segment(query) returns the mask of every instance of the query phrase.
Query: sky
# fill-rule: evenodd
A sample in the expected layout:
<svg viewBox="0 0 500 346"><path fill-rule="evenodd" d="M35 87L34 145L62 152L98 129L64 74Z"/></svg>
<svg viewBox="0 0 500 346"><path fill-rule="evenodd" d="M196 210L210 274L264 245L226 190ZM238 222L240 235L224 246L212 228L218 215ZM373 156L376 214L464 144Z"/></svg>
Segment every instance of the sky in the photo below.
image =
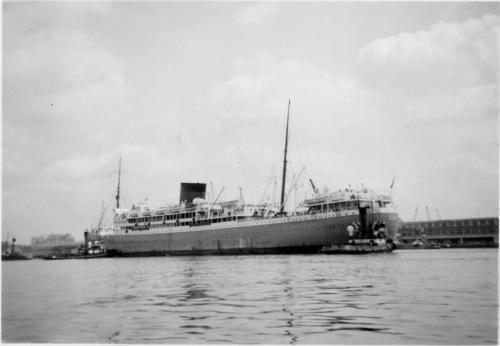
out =
<svg viewBox="0 0 500 346"><path fill-rule="evenodd" d="M425 205L433 218L456 218L498 216L499 65L500 15L498 2L270 2L2 2L2 238L17 236L18 242L29 244L31 237L56 233L70 233L79 241L85 229L98 223L102 203L106 206L105 222L110 224L118 176L118 161L122 157L121 206L128 207L142 200L157 206L178 203L180 182L211 182L216 195L224 188L221 200L237 198L241 187L245 201L254 203L271 198L276 175L278 199L288 99L290 99L289 182L305 168L290 193L289 208L311 193L309 178L323 191L361 185L388 191L395 175L392 194L402 220L411 221L418 206L417 220L426 220Z"/></svg>

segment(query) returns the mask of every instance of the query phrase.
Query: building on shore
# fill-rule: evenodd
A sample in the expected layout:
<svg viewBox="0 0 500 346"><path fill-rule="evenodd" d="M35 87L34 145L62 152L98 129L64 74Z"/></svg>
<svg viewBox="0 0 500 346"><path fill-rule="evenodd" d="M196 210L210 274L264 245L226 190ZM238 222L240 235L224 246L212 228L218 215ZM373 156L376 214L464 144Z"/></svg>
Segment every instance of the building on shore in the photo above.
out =
<svg viewBox="0 0 500 346"><path fill-rule="evenodd" d="M43 257L57 255L66 255L77 252L78 248L84 244L81 242L76 242L71 234L51 234L47 236L33 237L31 240L31 247L32 253L34 257Z"/></svg>
<svg viewBox="0 0 500 346"><path fill-rule="evenodd" d="M487 246L498 247L498 240L499 230L498 217L489 217L485 218L451 219L427 221L423 221L405 222L400 226L398 239L400 243L409 245L422 243L430 243L454 247L478 247Z"/></svg>

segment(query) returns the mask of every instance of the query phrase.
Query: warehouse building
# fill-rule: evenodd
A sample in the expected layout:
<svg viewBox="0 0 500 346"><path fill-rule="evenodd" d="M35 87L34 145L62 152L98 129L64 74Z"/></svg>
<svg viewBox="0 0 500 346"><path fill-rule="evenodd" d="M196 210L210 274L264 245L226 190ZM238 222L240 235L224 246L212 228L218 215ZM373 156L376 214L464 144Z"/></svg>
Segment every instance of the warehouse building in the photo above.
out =
<svg viewBox="0 0 500 346"><path fill-rule="evenodd" d="M450 219L445 220L423 221L407 222L402 225L398 234L398 239L401 244L409 244L430 243L454 247L455 246L465 247L470 246L494 246L498 247L498 233L499 235L498 217L490 217L486 218Z"/></svg>

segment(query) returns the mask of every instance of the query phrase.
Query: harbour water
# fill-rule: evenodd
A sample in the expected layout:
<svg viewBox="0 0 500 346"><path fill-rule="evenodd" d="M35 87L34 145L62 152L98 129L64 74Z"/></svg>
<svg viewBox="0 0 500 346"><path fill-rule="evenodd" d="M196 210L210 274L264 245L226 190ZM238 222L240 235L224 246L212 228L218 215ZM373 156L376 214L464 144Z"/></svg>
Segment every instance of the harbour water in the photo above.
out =
<svg viewBox="0 0 500 346"><path fill-rule="evenodd" d="M184 344L218 343L315 344L498 344L498 249L439 249L435 250L398 250L391 254L354 255L290 255L116 258L50 261L37 260L2 263L2 342L45 343L165 343Z"/></svg>

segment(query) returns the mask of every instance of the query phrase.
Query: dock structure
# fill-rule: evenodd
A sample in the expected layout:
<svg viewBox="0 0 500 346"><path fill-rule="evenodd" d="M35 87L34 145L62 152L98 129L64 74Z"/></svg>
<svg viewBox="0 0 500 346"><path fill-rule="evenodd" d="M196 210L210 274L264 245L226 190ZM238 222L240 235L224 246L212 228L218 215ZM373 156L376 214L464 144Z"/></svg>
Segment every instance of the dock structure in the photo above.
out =
<svg viewBox="0 0 500 346"><path fill-rule="evenodd" d="M453 247L480 247L485 246L498 247L499 243L498 239L499 229L499 217L488 217L484 218L448 219L441 220L405 222L400 227L397 238L399 243L408 245L423 243L431 243Z"/></svg>

